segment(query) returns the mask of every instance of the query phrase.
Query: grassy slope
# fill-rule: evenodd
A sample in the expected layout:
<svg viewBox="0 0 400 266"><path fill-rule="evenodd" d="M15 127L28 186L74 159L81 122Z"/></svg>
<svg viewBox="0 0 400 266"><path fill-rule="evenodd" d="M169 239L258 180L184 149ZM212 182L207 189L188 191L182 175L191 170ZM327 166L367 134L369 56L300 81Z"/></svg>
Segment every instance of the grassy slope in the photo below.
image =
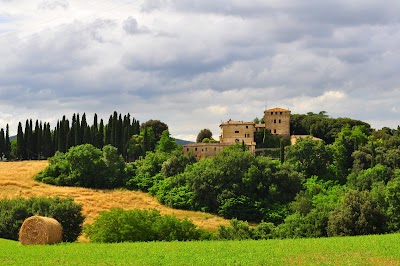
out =
<svg viewBox="0 0 400 266"><path fill-rule="evenodd" d="M188 218L194 222L197 226L212 230L216 230L220 224L226 225L230 222L221 218L207 213L186 211L169 208L159 203L156 199L145 193L136 191L118 190L99 190L71 187L59 187L44 184L33 180L33 176L44 169L48 165L48 161L23 161L21 162L0 162L0 198L10 198L18 196L26 197L39 196L55 196L66 197L70 196L74 197L75 201L83 204L83 214L86 216L85 223L91 223L93 220L101 211L116 207L127 209L156 209L165 214L172 214L179 218Z"/></svg>
<svg viewBox="0 0 400 266"><path fill-rule="evenodd" d="M0 239L1 250L0 255L0 265L211 265L343 265L400 265L400 234L391 235L332 238L252 241L166 242L132 243L106 244L80 243L41 246L22 246L17 242Z"/></svg>

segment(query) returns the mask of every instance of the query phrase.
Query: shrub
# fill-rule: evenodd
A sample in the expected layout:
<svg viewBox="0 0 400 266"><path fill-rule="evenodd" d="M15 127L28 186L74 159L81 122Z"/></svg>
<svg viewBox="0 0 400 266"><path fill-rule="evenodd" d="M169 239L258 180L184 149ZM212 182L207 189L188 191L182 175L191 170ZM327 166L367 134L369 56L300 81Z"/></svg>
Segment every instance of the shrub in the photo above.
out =
<svg viewBox="0 0 400 266"><path fill-rule="evenodd" d="M216 235L216 238L222 240L241 240L252 239L256 240L263 239L272 239L275 235L275 227L273 223L266 222L262 222L256 226L250 227L248 222L242 221L236 219L232 219L230 222L230 226L220 226Z"/></svg>
<svg viewBox="0 0 400 266"><path fill-rule="evenodd" d="M121 155L118 154L118 149L110 145L104 146L102 151L89 144L84 144L79 146L71 147L66 154L57 152L54 157L49 159L49 166L43 171L35 176L35 180L54 185L65 186L78 186L92 188L112 188L121 187L125 185L127 175L133 173L132 166L127 167Z"/></svg>
<svg viewBox="0 0 400 266"><path fill-rule="evenodd" d="M385 217L377 203L371 196L368 191L348 191L345 196L342 203L335 208L330 214L328 222L328 236L346 236L363 235L383 233L385 230L386 222Z"/></svg>
<svg viewBox="0 0 400 266"><path fill-rule="evenodd" d="M63 226L63 241L68 242L74 242L80 234L82 230L82 225L84 218L82 214L81 215L82 206L74 202L72 198L62 199L58 197L53 198L37 197L26 199L19 197L21 198L7 199L0 199L0 238L15 240L18 240L18 233L21 226L25 219L31 216L35 215L51 217L57 220Z"/></svg>
<svg viewBox="0 0 400 266"><path fill-rule="evenodd" d="M181 220L169 215L162 216L158 211L154 210L150 211L142 210L124 210L119 208L115 208L108 211L104 211L95 219L94 223L85 227L85 234L93 242L103 242L107 243L133 241L173 241L202 240L211 238L211 234L204 230L196 228L193 223L186 219Z"/></svg>
<svg viewBox="0 0 400 266"><path fill-rule="evenodd" d="M253 233L247 222L241 221L236 219L232 219L230 222L230 226L227 226L221 225L218 230L217 235L217 239L228 240L241 240L252 239L253 235Z"/></svg>

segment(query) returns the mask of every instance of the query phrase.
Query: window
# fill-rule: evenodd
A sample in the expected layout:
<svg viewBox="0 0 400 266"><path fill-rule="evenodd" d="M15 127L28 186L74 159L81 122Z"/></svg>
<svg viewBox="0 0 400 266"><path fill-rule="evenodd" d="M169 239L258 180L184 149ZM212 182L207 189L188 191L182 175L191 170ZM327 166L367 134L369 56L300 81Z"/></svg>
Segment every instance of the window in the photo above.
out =
<svg viewBox="0 0 400 266"><path fill-rule="evenodd" d="M282 112L280 112L280 115L282 115Z"/></svg>
<svg viewBox="0 0 400 266"><path fill-rule="evenodd" d="M239 139L236 139L235 142L239 142Z"/></svg>
<svg viewBox="0 0 400 266"><path fill-rule="evenodd" d="M276 124L276 119L274 119L274 123Z"/></svg>
<svg viewBox="0 0 400 266"><path fill-rule="evenodd" d="M271 115L273 115L273 112L271 112Z"/></svg>
<svg viewBox="0 0 400 266"><path fill-rule="evenodd" d="M187 148L187 152L189 152L189 148Z"/></svg>
<svg viewBox="0 0 400 266"><path fill-rule="evenodd" d="M240 131L235 131L236 134L240 133L238 132Z"/></svg>
<svg viewBox="0 0 400 266"><path fill-rule="evenodd" d="M277 132L275 128L274 131L275 135Z"/></svg>
<svg viewBox="0 0 400 266"><path fill-rule="evenodd" d="M248 129L248 126L246 126L246 129Z"/></svg>
<svg viewBox="0 0 400 266"><path fill-rule="evenodd" d="M279 119L279 123L281 123L281 119Z"/></svg>
<svg viewBox="0 0 400 266"><path fill-rule="evenodd" d="M275 115L278 115L278 112L275 112Z"/></svg>
<svg viewBox="0 0 400 266"><path fill-rule="evenodd" d="M250 136L250 134L245 134L245 138L249 138Z"/></svg>
<svg viewBox="0 0 400 266"><path fill-rule="evenodd" d="M215 152L217 150L215 146L214 149Z"/></svg>
<svg viewBox="0 0 400 266"><path fill-rule="evenodd" d="M195 151L197 151L197 148L195 148Z"/></svg>

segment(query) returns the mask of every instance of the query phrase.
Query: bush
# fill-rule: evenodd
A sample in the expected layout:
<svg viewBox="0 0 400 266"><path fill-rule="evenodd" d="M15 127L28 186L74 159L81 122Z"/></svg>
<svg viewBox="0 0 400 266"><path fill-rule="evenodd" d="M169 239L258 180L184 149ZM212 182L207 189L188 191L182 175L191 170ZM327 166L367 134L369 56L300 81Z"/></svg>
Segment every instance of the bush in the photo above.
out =
<svg viewBox="0 0 400 266"><path fill-rule="evenodd" d="M18 240L18 234L21 226L25 219L31 216L36 215L51 217L57 220L63 226L63 242L74 242L80 234L82 230L82 225L84 218L82 214L81 215L82 206L74 202L72 198L62 199L57 197L53 198L47 198L43 197L26 199L19 197L21 198L9 199L0 199L0 238L15 240Z"/></svg>
<svg viewBox="0 0 400 266"><path fill-rule="evenodd" d="M117 148L109 145L104 146L102 151L89 144L84 144L70 148L68 152L64 154L59 152L56 153L55 156L49 159L49 166L43 171L35 176L35 180L54 185L65 186L76 186L92 188L113 188L125 186L126 176L132 172L131 167L127 167L121 155L118 154Z"/></svg>
<svg viewBox="0 0 400 266"><path fill-rule="evenodd" d="M275 235L275 228L274 224L267 222L261 222L259 225L252 227L249 226L248 222L242 221L233 218L230 222L230 226L220 226L216 235L216 238L222 240L241 240L252 239L256 240L265 239L272 239Z"/></svg>
<svg viewBox="0 0 400 266"><path fill-rule="evenodd" d="M386 223L385 217L377 203L371 196L368 191L348 191L345 196L342 203L335 208L330 214L328 222L328 236L348 236L363 235L383 233L385 231Z"/></svg>
<svg viewBox="0 0 400 266"><path fill-rule="evenodd" d="M124 210L119 208L115 208L108 211L104 211L95 219L94 223L85 227L85 234L93 242L102 242L107 243L133 241L141 242L142 241L175 241L202 240L211 238L211 233L201 229L196 228L196 226L187 219L181 220L169 215L162 216L157 210L150 211L142 210Z"/></svg>

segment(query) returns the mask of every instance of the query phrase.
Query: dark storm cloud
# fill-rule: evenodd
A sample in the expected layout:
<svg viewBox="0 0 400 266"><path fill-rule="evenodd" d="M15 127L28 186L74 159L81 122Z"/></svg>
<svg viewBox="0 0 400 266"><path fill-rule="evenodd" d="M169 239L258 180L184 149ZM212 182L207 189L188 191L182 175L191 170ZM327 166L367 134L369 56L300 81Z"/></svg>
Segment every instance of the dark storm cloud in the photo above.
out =
<svg viewBox="0 0 400 266"><path fill-rule="evenodd" d="M80 21L67 21L54 27L50 24L24 38L17 33L0 47L0 56L4 62L0 66L0 105L9 107L18 103L40 111L45 105L47 110L73 112L102 112L106 115L115 110L134 113L139 120L162 119L179 135L194 135L202 128L212 127L214 134L218 135L218 123L226 119L251 120L262 115L263 108L279 106L290 109L295 113L327 111L331 116L348 116L377 123L380 118L394 125L399 113L400 94L398 72L400 65L400 1L351 0L319 1L270 1L152 0L115 10L111 0L108 4L109 12L81 10L82 1L36 1L33 8L48 3L47 9L37 12L66 12L60 7L68 5L68 12L76 7L75 12L86 11ZM386 116L379 116L382 110Z"/></svg>

